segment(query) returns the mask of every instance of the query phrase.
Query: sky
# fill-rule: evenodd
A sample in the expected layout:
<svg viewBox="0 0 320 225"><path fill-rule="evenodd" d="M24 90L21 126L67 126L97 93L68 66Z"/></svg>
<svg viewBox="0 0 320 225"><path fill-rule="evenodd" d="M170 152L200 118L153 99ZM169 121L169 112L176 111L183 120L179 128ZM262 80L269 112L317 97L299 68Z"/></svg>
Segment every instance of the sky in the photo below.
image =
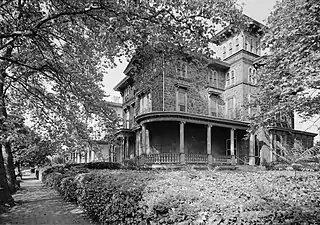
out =
<svg viewBox="0 0 320 225"><path fill-rule="evenodd" d="M238 0L239 3L243 5L243 12L250 17L260 22L265 24L268 16L272 10L274 5L276 4L277 0ZM123 63L118 65L115 69L109 70L107 74L104 77L104 84L106 93L111 96L120 96L120 94L112 89L126 76L123 73L127 63ZM320 127L320 116L311 120L302 123L300 118L296 118L295 129L317 133L318 133L318 127ZM315 139L320 141L320 134ZM110 100L114 100L111 97Z"/></svg>

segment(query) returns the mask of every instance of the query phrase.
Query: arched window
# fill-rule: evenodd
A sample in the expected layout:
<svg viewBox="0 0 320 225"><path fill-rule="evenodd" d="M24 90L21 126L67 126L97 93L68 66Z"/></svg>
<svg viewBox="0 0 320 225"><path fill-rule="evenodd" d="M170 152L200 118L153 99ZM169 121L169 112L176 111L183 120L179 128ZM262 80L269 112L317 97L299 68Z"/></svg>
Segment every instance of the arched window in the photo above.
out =
<svg viewBox="0 0 320 225"><path fill-rule="evenodd" d="M236 38L236 51L240 50L239 49L239 38Z"/></svg>
<svg viewBox="0 0 320 225"><path fill-rule="evenodd" d="M217 80L218 82L218 73L215 71L213 71L213 81L212 81L214 86L217 86L218 85Z"/></svg>
<svg viewBox="0 0 320 225"><path fill-rule="evenodd" d="M231 72L231 80L230 85L234 85L235 83L235 72L233 69Z"/></svg>
<svg viewBox="0 0 320 225"><path fill-rule="evenodd" d="M226 46L223 46L223 58L227 57L226 56Z"/></svg>
<svg viewBox="0 0 320 225"><path fill-rule="evenodd" d="M248 50L248 43L247 38L248 37L244 36L244 49L247 50Z"/></svg>
<svg viewBox="0 0 320 225"><path fill-rule="evenodd" d="M248 72L248 82L252 84L256 84L257 83L256 78L256 69L255 69L251 67L249 67Z"/></svg>
<svg viewBox="0 0 320 225"><path fill-rule="evenodd" d="M226 77L226 86L227 88L230 84L230 74L231 73L227 72Z"/></svg>
<svg viewBox="0 0 320 225"><path fill-rule="evenodd" d="M260 42L256 41L256 47L255 45L256 49L256 54L259 55L259 43Z"/></svg>

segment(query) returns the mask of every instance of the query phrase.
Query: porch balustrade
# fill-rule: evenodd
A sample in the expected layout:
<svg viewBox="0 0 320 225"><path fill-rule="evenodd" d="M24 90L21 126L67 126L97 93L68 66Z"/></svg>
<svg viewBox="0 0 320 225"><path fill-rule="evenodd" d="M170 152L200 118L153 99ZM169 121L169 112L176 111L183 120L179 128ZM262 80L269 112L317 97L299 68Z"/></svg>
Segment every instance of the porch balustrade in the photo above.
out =
<svg viewBox="0 0 320 225"><path fill-rule="evenodd" d="M201 154L186 154L186 163L192 163L196 164L205 163L205 164L209 162L208 161L207 155Z"/></svg>
<svg viewBox="0 0 320 225"><path fill-rule="evenodd" d="M163 164L168 163L173 164L178 163L180 162L179 158L179 154L163 153L161 154L152 154L146 155L146 162L150 164Z"/></svg>
<svg viewBox="0 0 320 225"><path fill-rule="evenodd" d="M139 157L139 163L154 164L179 164L180 162L180 154L178 153L163 153L159 154L148 154L142 157ZM188 164L207 164L208 162L208 155L202 154L185 154L185 162ZM217 156L213 158L213 163L221 165L226 164L228 165L232 163L232 159L231 156Z"/></svg>
<svg viewBox="0 0 320 225"><path fill-rule="evenodd" d="M213 163L216 164L230 164L232 163L232 159L231 156L215 156L213 159Z"/></svg>

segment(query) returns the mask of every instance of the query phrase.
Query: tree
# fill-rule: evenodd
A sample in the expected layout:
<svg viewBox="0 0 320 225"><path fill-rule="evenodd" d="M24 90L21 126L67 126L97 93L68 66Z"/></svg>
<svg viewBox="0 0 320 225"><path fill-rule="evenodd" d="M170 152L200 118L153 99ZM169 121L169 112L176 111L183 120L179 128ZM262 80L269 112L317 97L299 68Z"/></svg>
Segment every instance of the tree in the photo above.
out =
<svg viewBox="0 0 320 225"><path fill-rule="evenodd" d="M260 114L256 117L254 122L255 126L267 126L274 123L275 118L281 114L283 116L291 116L293 112L297 113L301 116L306 119L319 114L320 102L320 36L319 32L320 28L320 2L317 0L305 0L283 1L277 3L273 11L268 19L267 29L263 41L263 48L268 51L268 56L263 59L263 65L260 69L258 75L259 91L256 98L257 100L256 104L260 106Z"/></svg>
<svg viewBox="0 0 320 225"><path fill-rule="evenodd" d="M216 27L240 20L240 11L235 0L210 0L144 1L116 0L112 1L62 0L6 0L0 2L0 123L2 130L6 130L5 123L8 113L15 114L27 109L34 121L37 129L50 136L63 128L63 134L71 134L78 140L88 140L90 133L87 124L89 119L99 119L107 131L113 127L115 123L113 112L106 106L101 84L103 77L104 68L114 66L115 58L122 56L130 58L137 49L147 45L154 51L169 54L176 50L196 54L204 54L211 57L213 52L210 46L210 41L215 33ZM6 186L5 182L2 178L2 167L0 167L0 186Z"/></svg>

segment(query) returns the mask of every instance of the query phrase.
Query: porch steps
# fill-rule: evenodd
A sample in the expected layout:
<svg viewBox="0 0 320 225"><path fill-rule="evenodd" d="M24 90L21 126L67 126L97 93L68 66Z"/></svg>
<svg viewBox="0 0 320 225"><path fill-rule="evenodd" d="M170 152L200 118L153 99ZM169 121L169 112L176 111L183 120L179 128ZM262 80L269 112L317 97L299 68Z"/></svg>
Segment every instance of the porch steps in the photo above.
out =
<svg viewBox="0 0 320 225"><path fill-rule="evenodd" d="M259 171L265 170L265 167L261 166L259 166L253 165L255 166L249 165L237 165L237 170L240 171L254 172Z"/></svg>

